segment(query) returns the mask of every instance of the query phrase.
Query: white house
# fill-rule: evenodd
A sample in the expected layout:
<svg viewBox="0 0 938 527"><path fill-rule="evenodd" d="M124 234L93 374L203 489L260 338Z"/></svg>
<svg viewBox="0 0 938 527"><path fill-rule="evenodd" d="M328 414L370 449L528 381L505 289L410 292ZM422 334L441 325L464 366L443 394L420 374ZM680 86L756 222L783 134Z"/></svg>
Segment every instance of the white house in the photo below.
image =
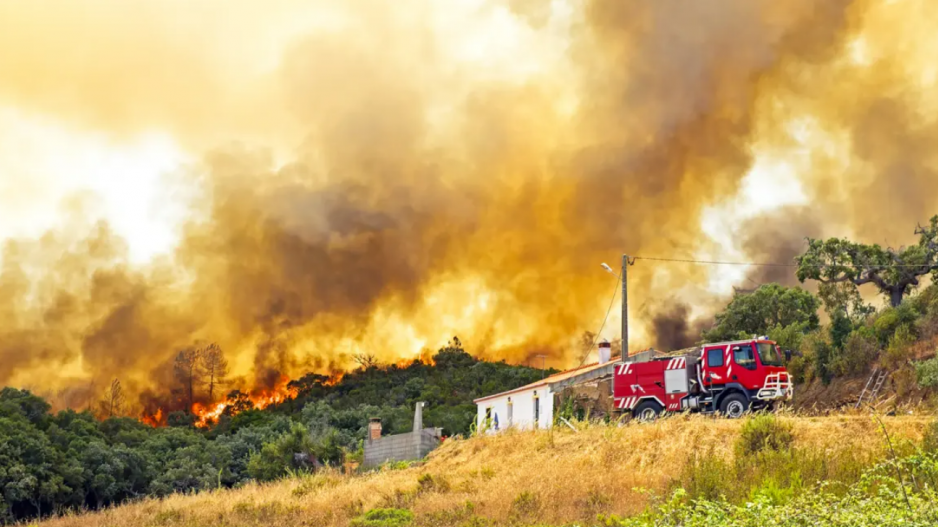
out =
<svg viewBox="0 0 938 527"><path fill-rule="evenodd" d="M477 425L481 430L484 426L490 434L510 428L526 430L551 427L554 419L555 394L560 393L565 387L612 374L615 362L608 362L593 364L553 375L544 379L516 389L479 398L474 401L477 405Z"/></svg>

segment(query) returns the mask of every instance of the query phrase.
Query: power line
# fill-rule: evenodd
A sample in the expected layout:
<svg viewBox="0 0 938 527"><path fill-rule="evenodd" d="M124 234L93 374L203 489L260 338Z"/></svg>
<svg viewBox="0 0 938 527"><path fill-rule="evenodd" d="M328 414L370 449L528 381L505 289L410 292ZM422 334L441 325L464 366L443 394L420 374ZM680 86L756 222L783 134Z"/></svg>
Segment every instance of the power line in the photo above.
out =
<svg viewBox="0 0 938 527"><path fill-rule="evenodd" d="M672 258L650 257L637 256L632 258L638 260L643 260L665 262L690 263L697 264L720 265L754 266L777 267L798 267L797 263L778 263L756 262L738 262L718 261L683 259Z"/></svg>
<svg viewBox="0 0 938 527"><path fill-rule="evenodd" d="M747 262L718 261L672 258L634 256L632 260L641 260L663 262L688 263L692 264L715 265L750 266L775 267L788 268L798 267L799 263ZM898 268L930 268L932 264L885 264L881 265L873 264L866 265L846 264L822 264L818 267L838 267L862 269L871 268L879 269Z"/></svg>

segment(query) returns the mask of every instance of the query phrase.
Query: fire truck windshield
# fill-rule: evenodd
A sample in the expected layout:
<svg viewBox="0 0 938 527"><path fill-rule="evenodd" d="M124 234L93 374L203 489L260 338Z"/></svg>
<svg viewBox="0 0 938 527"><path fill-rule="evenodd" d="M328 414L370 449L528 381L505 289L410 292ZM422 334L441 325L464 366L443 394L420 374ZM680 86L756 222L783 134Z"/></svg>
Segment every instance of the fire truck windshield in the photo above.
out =
<svg viewBox="0 0 938 527"><path fill-rule="evenodd" d="M759 356L763 365L768 366L782 366L782 360L776 349L775 345L767 343L758 343L757 346Z"/></svg>

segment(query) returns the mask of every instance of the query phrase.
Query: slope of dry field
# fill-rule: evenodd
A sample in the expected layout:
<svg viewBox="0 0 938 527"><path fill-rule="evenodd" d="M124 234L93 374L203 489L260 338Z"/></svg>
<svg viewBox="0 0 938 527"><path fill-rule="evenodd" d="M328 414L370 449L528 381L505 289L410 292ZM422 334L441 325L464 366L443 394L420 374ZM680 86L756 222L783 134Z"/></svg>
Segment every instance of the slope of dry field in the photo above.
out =
<svg viewBox="0 0 938 527"><path fill-rule="evenodd" d="M742 422L686 415L648 424L630 424L623 427L588 425L577 434L568 429L516 433L450 441L433 453L424 465L398 470L384 470L349 477L331 471L276 483L158 500L151 499L101 512L69 515L40 522L41 527L156 526L198 526L275 525L279 527L306 526L344 526L364 511L380 507L406 508L413 511L418 525L451 526L501 524L519 520L519 514L531 523L558 525L596 517L598 513L631 514L643 509L655 493L664 493L684 473L690 458L712 456L731 460ZM874 461L888 455L878 423L868 416L841 416L837 417L785 417L781 419L793 425L796 447L818 453L825 470L837 470L837 465ZM919 440L928 420L922 416L887 417L883 420L895 443Z"/></svg>

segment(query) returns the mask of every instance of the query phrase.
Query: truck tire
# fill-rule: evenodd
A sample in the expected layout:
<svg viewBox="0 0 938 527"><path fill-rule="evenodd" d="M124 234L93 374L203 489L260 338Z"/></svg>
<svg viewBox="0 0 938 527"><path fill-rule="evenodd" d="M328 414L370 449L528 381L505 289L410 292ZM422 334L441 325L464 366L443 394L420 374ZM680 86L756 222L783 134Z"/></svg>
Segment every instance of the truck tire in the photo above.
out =
<svg viewBox="0 0 938 527"><path fill-rule="evenodd" d="M733 419L737 419L743 416L750 408L750 403L746 397L739 393L731 393L723 398L720 404L720 411L726 418Z"/></svg>
<svg viewBox="0 0 938 527"><path fill-rule="evenodd" d="M633 417L640 421L653 421L661 414L663 410L662 406L653 400L645 400L636 407L633 412Z"/></svg>

